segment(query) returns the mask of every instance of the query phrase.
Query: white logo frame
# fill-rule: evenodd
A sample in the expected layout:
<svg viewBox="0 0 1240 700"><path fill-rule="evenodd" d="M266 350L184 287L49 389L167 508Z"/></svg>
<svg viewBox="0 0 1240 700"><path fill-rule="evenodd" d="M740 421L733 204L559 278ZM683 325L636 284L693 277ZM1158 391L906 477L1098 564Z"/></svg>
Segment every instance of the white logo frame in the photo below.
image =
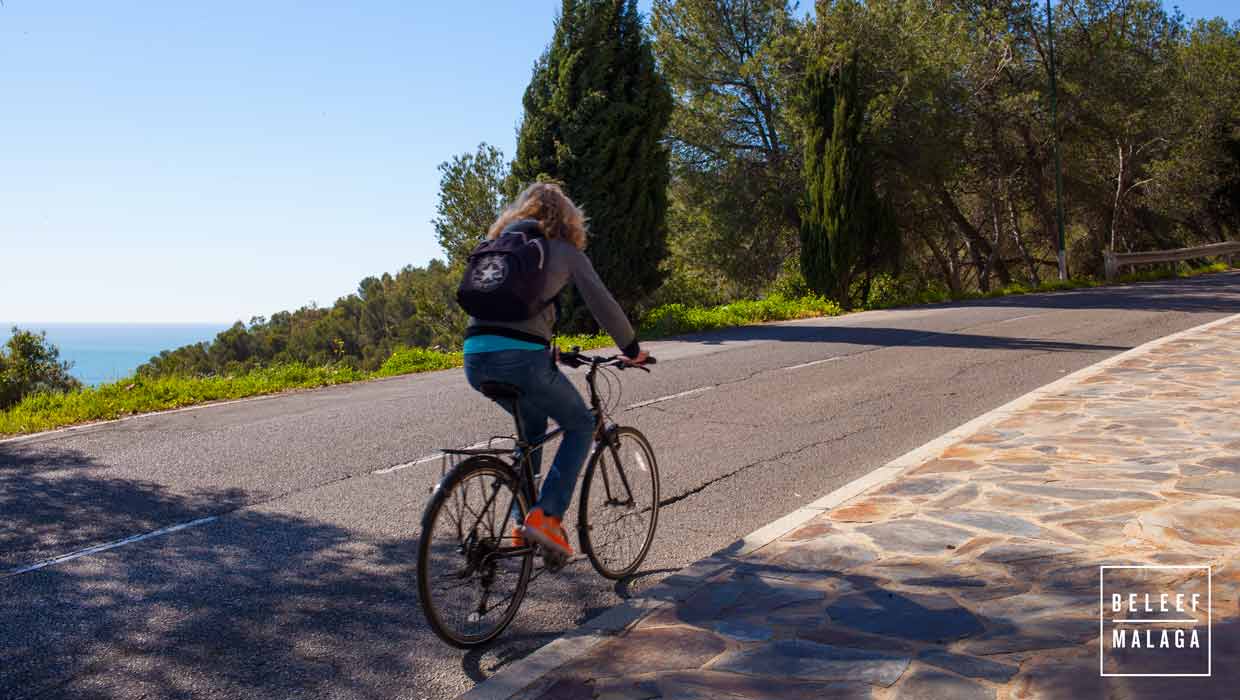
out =
<svg viewBox="0 0 1240 700"><path fill-rule="evenodd" d="M1212 643L1213 639L1212 628L1212 565L1104 565L1099 567L1099 669L1101 677L1212 677ZM1105 573L1107 569L1178 570L1205 570L1207 574L1207 673L1105 673L1105 647L1106 643L1105 614Z"/></svg>

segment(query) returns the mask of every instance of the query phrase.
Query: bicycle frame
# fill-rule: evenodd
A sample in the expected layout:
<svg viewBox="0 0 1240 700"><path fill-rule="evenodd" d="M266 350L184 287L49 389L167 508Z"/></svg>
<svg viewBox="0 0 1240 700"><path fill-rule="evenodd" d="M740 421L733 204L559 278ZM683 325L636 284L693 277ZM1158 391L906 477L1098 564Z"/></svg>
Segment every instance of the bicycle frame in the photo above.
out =
<svg viewBox="0 0 1240 700"><path fill-rule="evenodd" d="M542 449L543 445L563 433L564 428L558 427L531 441L525 438L521 426L519 402L514 402L512 413L517 430L514 448L510 450L488 448L482 449L442 449L445 454L472 455L511 456L512 462L505 465L517 475L518 486L529 504L536 501L536 476L533 471L531 456L535 450ZM586 463L593 460L601 449L609 449L617 465L621 464L615 441L610 437L615 425L609 424L595 382L600 363L592 362L586 377L590 395L590 409L595 418L594 444ZM621 484L628 495L627 499L618 501L613 494L611 481L605 469L602 473L607 502L611 504L631 503L633 499L631 486L623 469L617 469ZM482 561L525 556L532 551L532 547L523 545L511 547L499 547L487 555ZM499 532L507 532L515 503L509 503ZM496 484L480 512L487 513L498 493L500 484ZM476 529L482 519L480 514L470 530Z"/></svg>

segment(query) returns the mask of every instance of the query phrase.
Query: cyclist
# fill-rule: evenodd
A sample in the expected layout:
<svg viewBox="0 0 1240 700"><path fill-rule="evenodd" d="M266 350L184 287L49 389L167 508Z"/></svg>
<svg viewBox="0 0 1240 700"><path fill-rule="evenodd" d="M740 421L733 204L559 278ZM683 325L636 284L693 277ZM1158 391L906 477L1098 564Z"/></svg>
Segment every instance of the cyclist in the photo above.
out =
<svg viewBox="0 0 1240 700"><path fill-rule="evenodd" d="M556 365L556 352L551 345L558 307L549 303L531 318L512 322L483 321L471 316L464 343L465 378L476 391L483 382L502 382L520 388L521 431L532 438L545 434L549 416L564 430L560 446L543 481L538 500L513 535L519 542L528 537L559 558L571 557L572 549L560 521L574 493L577 476L588 454L595 426L594 417L581 396ZM555 183L538 183L527 187L488 229L488 240L513 231L535 236L541 233L546 245L544 288L540 299L553 300L570 280L598 323L607 331L630 364L644 364L648 354L640 349L632 326L582 251L586 245L585 215ZM535 474L541 469L541 448L530 457ZM506 411L513 412L506 402L498 402Z"/></svg>

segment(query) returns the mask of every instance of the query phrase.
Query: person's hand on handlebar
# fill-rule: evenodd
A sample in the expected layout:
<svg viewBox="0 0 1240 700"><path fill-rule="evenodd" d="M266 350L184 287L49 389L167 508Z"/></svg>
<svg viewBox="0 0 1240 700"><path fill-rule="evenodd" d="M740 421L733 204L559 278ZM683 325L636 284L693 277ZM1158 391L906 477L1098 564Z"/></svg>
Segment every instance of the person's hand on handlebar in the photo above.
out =
<svg viewBox="0 0 1240 700"><path fill-rule="evenodd" d="M640 350L637 356L632 358L623 357L622 360L626 365L633 366L640 366L646 364L649 357L648 351Z"/></svg>

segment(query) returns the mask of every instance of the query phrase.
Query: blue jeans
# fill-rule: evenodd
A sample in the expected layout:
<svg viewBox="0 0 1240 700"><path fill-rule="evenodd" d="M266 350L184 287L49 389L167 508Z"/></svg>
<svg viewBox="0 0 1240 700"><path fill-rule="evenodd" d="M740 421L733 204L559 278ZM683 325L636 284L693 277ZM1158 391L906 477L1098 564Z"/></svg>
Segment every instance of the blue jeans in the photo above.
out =
<svg viewBox="0 0 1240 700"><path fill-rule="evenodd" d="M521 389L520 409L521 429L528 441L535 441L547 432L548 417L554 418L564 431L560 446L543 481L537 505L549 516L562 517L572 499L578 475L591 446L595 424L594 417L577 390L552 362L549 350L503 350L491 352L473 353L464 356L465 376L475 390L485 381L503 382ZM538 448L530 456L535 475L540 471L542 449ZM497 402L511 414L513 409L505 402Z"/></svg>

